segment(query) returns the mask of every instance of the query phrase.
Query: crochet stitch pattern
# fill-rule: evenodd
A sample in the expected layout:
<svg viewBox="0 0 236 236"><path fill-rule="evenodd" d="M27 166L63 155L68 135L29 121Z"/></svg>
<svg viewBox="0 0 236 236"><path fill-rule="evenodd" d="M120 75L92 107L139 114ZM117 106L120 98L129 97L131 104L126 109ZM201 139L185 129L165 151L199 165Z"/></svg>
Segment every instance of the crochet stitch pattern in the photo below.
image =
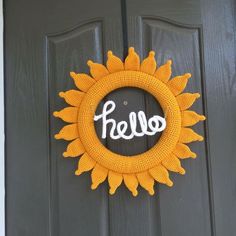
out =
<svg viewBox="0 0 236 236"><path fill-rule="evenodd" d="M190 127L201 121L205 120L205 116L197 114L195 111L188 110L200 95L199 93L183 93L191 74L187 73L171 79L171 60L168 60L164 65L157 67L154 51L150 51L148 57L141 62L139 56L135 51L131 46L124 63L109 50L106 66L96 63L89 60L87 64L90 68L90 75L72 72L70 74L78 90L72 90L58 93L70 106L60 111L56 111L52 114L70 124L63 127L55 138L70 141L66 151L63 154L64 157L80 157L75 175L79 175L88 171L92 171L91 176L92 183L91 188L95 189L107 179L110 187L109 193L114 194L117 188L121 185L122 181L131 192L134 197L138 195L137 189L140 184L150 195L154 195L154 185L155 181L171 187L173 184L169 177L169 171L185 174L185 170L182 168L180 160L188 158L196 158L196 154L185 144L196 141L202 141L203 137L194 132ZM150 149L143 153L129 157L124 156L113 152L105 147L98 138L95 130L94 121L95 112L98 105L106 95L115 90L124 87L134 87L142 89L153 95L160 104L166 116L166 127L157 143Z"/></svg>

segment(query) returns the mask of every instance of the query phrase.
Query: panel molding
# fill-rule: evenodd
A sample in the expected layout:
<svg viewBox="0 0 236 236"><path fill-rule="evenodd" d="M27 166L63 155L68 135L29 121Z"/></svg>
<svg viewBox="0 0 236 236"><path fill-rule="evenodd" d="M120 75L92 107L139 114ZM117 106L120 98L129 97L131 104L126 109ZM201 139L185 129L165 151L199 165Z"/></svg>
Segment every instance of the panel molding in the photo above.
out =
<svg viewBox="0 0 236 236"><path fill-rule="evenodd" d="M162 30L169 30L169 29L173 32L178 33L180 32L186 34L194 34L198 42L197 46L199 55L199 63L200 81L201 87L202 101L201 99L203 113L208 117L207 103L207 99L205 79L205 70L204 66L205 66L203 42L203 28L201 24L187 24L175 21L171 19L149 15L143 15L138 17L139 25L138 29L142 39L138 42L140 51L143 56L148 51L152 49L150 42L146 41L151 38L147 34L151 35L151 28L154 27L158 28ZM215 223L214 202L213 191L211 162L209 140L208 122L207 120L203 125L205 141L204 142L206 157L205 161L206 165L206 170L208 190L208 198L209 206L210 222L211 226L210 227L212 235L215 235ZM164 58L160 58L161 61Z"/></svg>
<svg viewBox="0 0 236 236"><path fill-rule="evenodd" d="M66 186L66 180L62 180L63 177L70 179L71 189L75 185L74 181L82 181L81 188L84 188L85 192L87 187L89 189L89 180L88 176L74 178L74 173L68 170L71 168L77 168L77 160L73 159L69 160L69 164L62 158L62 151L68 143L64 143L61 145L55 144L54 134L60 130L65 124L60 121L56 121L52 114L55 109L59 109L66 106L63 100L58 97L58 92L62 90L73 89L72 79L69 79L69 72L73 69L75 71L83 71L88 69L86 64L87 60L85 60L88 54L92 54L87 59L93 59L97 61L103 61L103 19L101 18L95 18L88 21L82 22L74 27L58 32L46 35L45 38L46 56L45 60L46 68L47 87L48 115L48 160L49 164L48 171L50 181L49 186L49 191L50 195L49 200L50 209L49 210L51 235L55 236L64 235L60 218L60 208L61 206L59 202L60 186L60 181L64 181L62 186ZM107 203L103 193L105 188L102 188L99 196L91 191L92 199L97 198L105 202L100 204L105 206L104 211L109 212L106 208ZM107 224L104 219L107 217L105 212L102 221L105 222L104 227L101 223L101 235L107 235ZM87 48L82 46L87 44L86 37L93 43L94 47L92 50L92 46ZM65 63L62 68L58 64ZM62 76L58 71L65 72ZM59 166L62 161L63 163L63 167ZM85 182L86 188L83 186L83 182ZM60 52L60 45L63 45ZM92 202L96 205L96 200ZM59 61L63 59L63 63ZM97 221L99 225L101 222ZM68 49L69 53L66 54ZM82 57L82 60L78 59Z"/></svg>

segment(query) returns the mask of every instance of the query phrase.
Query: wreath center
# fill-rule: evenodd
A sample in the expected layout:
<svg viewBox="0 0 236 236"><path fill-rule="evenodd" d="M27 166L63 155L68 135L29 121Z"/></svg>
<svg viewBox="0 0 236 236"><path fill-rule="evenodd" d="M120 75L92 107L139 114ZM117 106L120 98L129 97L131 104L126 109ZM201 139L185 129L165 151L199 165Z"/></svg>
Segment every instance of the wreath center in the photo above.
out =
<svg viewBox="0 0 236 236"><path fill-rule="evenodd" d="M116 120L112 118L108 118L108 115L112 114L115 109L116 109L116 105L114 101L110 100L105 102L104 107L103 105L102 113L94 116L94 121L102 120L102 139L106 139L108 131L108 125L111 125L110 132L110 138L116 140L122 138L128 140L132 139L136 136L137 137L141 137L145 135L152 136L158 132L162 132L166 127L166 119L158 115L153 116L147 120L146 114L141 109L137 114L133 111L129 113L129 123L126 121L122 121L116 122ZM130 127L131 132L128 134L126 133ZM139 125L141 129L140 133L137 129Z"/></svg>

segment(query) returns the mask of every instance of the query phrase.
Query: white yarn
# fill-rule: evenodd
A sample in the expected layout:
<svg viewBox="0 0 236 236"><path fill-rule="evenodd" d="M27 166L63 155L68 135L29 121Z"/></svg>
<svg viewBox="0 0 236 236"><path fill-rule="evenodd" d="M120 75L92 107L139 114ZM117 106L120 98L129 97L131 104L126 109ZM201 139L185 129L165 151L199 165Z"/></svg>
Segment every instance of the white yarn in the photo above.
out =
<svg viewBox="0 0 236 236"><path fill-rule="evenodd" d="M115 109L116 105L114 101L107 101L104 105L103 107L102 114L94 116L94 121L99 121L97 120L102 119L103 124L102 125L102 139L105 139L107 136L107 125L110 124L112 125L110 131L110 137L115 140L122 138L128 140L132 139L134 136L139 137L143 137L141 136L147 135L151 136L156 134L158 132L162 132L166 127L166 122L165 118L162 117L157 115L152 116L147 122L146 114L142 111L138 111L138 117L135 112L130 112L129 116L129 120L131 131L130 135L125 134L128 128L128 123L125 121L121 121L116 124L116 121L113 119L107 119L107 116L112 113ZM137 131L137 120L139 121L141 129L141 133ZM117 134L114 134L116 130ZM110 108L107 107L110 106Z"/></svg>

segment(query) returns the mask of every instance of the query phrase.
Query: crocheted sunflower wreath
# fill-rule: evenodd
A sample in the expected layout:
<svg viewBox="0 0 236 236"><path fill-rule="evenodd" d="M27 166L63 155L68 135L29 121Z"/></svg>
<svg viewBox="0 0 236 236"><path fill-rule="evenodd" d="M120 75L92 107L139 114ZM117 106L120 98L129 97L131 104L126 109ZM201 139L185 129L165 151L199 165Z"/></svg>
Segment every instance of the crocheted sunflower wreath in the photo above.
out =
<svg viewBox="0 0 236 236"><path fill-rule="evenodd" d="M66 151L63 154L64 157L77 157L81 156L78 163L78 168L75 172L76 175L92 170L91 176L92 182L91 188L95 189L108 178L108 182L110 187L109 193L113 195L124 180L124 183L135 197L138 193L137 188L139 184L148 191L150 195L154 194L154 181L170 186L174 183L170 180L168 171L178 172L185 175L185 171L181 166L180 160L187 158L196 158L196 154L185 144L195 141L202 141L203 137L194 132L190 127L200 121L205 120L204 116L188 110L195 101L201 95L198 93L182 93L186 86L191 74L187 73L170 79L171 75L171 61L169 60L163 65L157 68L155 57L155 53L151 51L148 56L140 64L140 58L133 48L131 47L124 63L109 50L106 66L96 63L89 60L87 64L90 68L91 76L86 74L71 72L70 74L73 79L78 90L72 90L58 93L70 106L62 110L53 113L55 117L58 117L71 124L64 126L59 133L55 135L55 139L62 139L70 141ZM150 149L144 153L132 156L128 158L113 152L105 147L98 138L95 130L94 121L95 112L98 105L103 98L112 91L124 87L136 87L144 90L153 95L160 104L164 112L168 112L166 119L166 127L157 143Z"/></svg>

